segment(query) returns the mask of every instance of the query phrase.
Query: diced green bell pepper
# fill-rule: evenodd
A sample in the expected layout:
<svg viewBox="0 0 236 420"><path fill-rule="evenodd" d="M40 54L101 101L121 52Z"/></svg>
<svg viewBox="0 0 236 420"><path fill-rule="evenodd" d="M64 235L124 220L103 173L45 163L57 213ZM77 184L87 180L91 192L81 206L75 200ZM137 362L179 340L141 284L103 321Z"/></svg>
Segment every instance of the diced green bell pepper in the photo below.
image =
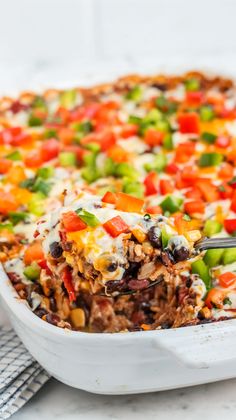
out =
<svg viewBox="0 0 236 420"><path fill-rule="evenodd" d="M215 116L215 115L214 111L212 107L208 105L203 105L200 109L200 116L201 120L206 122L207 121L211 121Z"/></svg>
<svg viewBox="0 0 236 420"><path fill-rule="evenodd" d="M209 251L208 249L204 257L204 261L206 265L210 268L214 267L220 264L222 256L223 256L224 250L225 249L210 249Z"/></svg>
<svg viewBox="0 0 236 420"><path fill-rule="evenodd" d="M127 163L123 162L116 165L115 171L115 175L119 177L123 177L126 176L132 179L136 179L138 177L138 173L135 168Z"/></svg>
<svg viewBox="0 0 236 420"><path fill-rule="evenodd" d="M32 264L26 267L25 268L23 272L24 274L28 279L33 281L38 279L40 274L41 270L37 263L35 262L32 263Z"/></svg>
<svg viewBox="0 0 236 420"><path fill-rule="evenodd" d="M172 196L174 195L168 195L160 204L160 205L164 212L170 212L171 214L179 210L183 202L183 199L178 197Z"/></svg>
<svg viewBox="0 0 236 420"><path fill-rule="evenodd" d="M60 162L61 166L65 167L76 166L77 161L76 156L76 154L72 152L61 152L58 157Z"/></svg>
<svg viewBox="0 0 236 420"><path fill-rule="evenodd" d="M164 225L161 229L161 234L162 248L165 249L168 245L169 240L171 237L171 236L167 231L165 226Z"/></svg>
<svg viewBox="0 0 236 420"><path fill-rule="evenodd" d="M126 99L136 102L139 102L142 98L142 88L138 85L136 86L134 86L125 96Z"/></svg>
<svg viewBox="0 0 236 420"><path fill-rule="evenodd" d="M211 237L212 236L215 234L219 233L222 229L222 224L215 220L207 220L205 223L203 232L207 237Z"/></svg>
<svg viewBox="0 0 236 420"><path fill-rule="evenodd" d="M198 260L194 262L193 262L191 266L192 268L192 273L194 274L198 274L199 276L204 282L206 286L206 287L208 291L212 286L212 282L211 277L209 271L209 269L203 260Z"/></svg>
<svg viewBox="0 0 236 420"><path fill-rule="evenodd" d="M230 249L225 249L222 257L222 261L223 265L231 264L232 263L236 261L236 248L228 248Z"/></svg>
<svg viewBox="0 0 236 420"><path fill-rule="evenodd" d="M162 112L167 114L171 114L175 112L176 112L177 108L177 103L170 100L163 95L160 95L156 100L156 105L158 109L162 111Z"/></svg>
<svg viewBox="0 0 236 420"><path fill-rule="evenodd" d="M95 181L100 177L100 173L97 169L96 166L88 166L84 168L83 168L81 172L81 175L83 179L89 183L91 183Z"/></svg>
<svg viewBox="0 0 236 420"><path fill-rule="evenodd" d="M103 171L105 176L111 176L115 174L116 169L116 165L112 159L108 157L108 158L105 159L103 167Z"/></svg>
<svg viewBox="0 0 236 420"><path fill-rule="evenodd" d="M22 156L20 152L17 150L7 155L6 158L13 161L20 161L22 160Z"/></svg>
<svg viewBox="0 0 236 420"><path fill-rule="evenodd" d="M167 159L166 155L162 154L157 154L156 156L155 154L153 161L144 165L145 170L148 172L152 171L153 170L157 172L162 172L165 168L167 164Z"/></svg>
<svg viewBox="0 0 236 420"><path fill-rule="evenodd" d="M223 160L224 158L223 154L214 152L210 153L204 153L201 155L198 163L200 167L205 167L216 166L220 164Z"/></svg>
<svg viewBox="0 0 236 420"><path fill-rule="evenodd" d="M192 78L185 81L185 87L187 91L198 91L200 88L200 82L199 80L195 78Z"/></svg>
<svg viewBox="0 0 236 420"><path fill-rule="evenodd" d="M144 185L139 182L133 181L129 179L125 179L123 183L123 192L138 198L143 198L144 194Z"/></svg>
<svg viewBox="0 0 236 420"><path fill-rule="evenodd" d="M40 118L32 113L32 114L29 115L28 122L28 126L31 127L35 127L42 126L43 122L43 120L44 119Z"/></svg>
<svg viewBox="0 0 236 420"><path fill-rule="evenodd" d="M77 93L76 95L76 90L69 90L61 93L60 98L60 105L65 108L68 109L74 108L76 100Z"/></svg>
<svg viewBox="0 0 236 420"><path fill-rule="evenodd" d="M28 213L24 212L9 212L8 214L9 218L13 224L14 225L15 225L21 221L25 221L28 217Z"/></svg>
<svg viewBox="0 0 236 420"><path fill-rule="evenodd" d="M42 178L43 179L47 179L51 178L54 174L54 167L50 166L44 167L39 168L37 172L37 176Z"/></svg>
<svg viewBox="0 0 236 420"><path fill-rule="evenodd" d="M202 139L206 142L210 144L214 144L217 137L215 134L208 132L203 132L201 136Z"/></svg>

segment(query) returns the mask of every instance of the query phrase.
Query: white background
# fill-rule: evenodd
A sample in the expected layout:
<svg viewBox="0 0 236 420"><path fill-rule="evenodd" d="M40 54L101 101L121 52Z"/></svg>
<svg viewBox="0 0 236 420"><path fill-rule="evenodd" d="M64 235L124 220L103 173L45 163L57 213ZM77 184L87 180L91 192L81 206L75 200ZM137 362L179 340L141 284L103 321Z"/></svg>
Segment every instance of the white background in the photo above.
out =
<svg viewBox="0 0 236 420"><path fill-rule="evenodd" d="M236 75L236 0L0 0L0 92L5 94L14 92L27 88L40 88L45 86L70 85L93 82L131 71L157 71L165 69L186 68L210 68L215 71L226 72ZM101 420L116 419L120 420L147 419L169 420L171 416L177 420L197 420L201 417L206 417L210 420L217 420L225 417L229 420L236 419L235 387L236 379L215 384L204 385L187 389L137 396L112 397L94 396L65 386L52 380L18 413L12 419L17 420L35 420L43 418L50 420Z"/></svg>

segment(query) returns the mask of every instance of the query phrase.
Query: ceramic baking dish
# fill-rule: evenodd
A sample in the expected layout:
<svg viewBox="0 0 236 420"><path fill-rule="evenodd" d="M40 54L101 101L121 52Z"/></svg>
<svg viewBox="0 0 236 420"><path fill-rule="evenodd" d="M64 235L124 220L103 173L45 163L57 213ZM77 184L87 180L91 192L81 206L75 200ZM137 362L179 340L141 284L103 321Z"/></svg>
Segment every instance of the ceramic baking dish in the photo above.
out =
<svg viewBox="0 0 236 420"><path fill-rule="evenodd" d="M26 347L39 363L53 376L62 382L77 388L95 393L108 394L118 394L139 393L162 390L215 381L236 376L236 320L231 320L205 325L168 330L109 334L76 332L58 328L43 321L32 313L27 303L19 298L2 268L0 266L0 293L3 306L9 316L13 326Z"/></svg>

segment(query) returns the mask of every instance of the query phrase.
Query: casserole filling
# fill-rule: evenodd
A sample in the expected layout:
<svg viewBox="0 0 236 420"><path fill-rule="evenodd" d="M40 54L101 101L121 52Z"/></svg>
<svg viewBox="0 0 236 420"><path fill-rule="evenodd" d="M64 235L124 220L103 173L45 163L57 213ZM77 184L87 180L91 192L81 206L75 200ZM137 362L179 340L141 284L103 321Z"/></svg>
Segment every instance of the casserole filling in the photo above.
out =
<svg viewBox="0 0 236 420"><path fill-rule="evenodd" d="M236 229L236 169L236 94L233 82L219 78L210 79L198 73L194 72L178 77L157 76L153 77L128 76L114 83L87 89L80 88L68 91L49 90L41 95L25 91L18 99L2 98L0 102L0 260L20 297L27 300L35 314L44 320L60 327L93 332L112 332L169 328L233 318L236 310L236 250L210 250L196 257L193 245L202 237L235 235ZM160 284L149 288L156 280L163 280Z"/></svg>

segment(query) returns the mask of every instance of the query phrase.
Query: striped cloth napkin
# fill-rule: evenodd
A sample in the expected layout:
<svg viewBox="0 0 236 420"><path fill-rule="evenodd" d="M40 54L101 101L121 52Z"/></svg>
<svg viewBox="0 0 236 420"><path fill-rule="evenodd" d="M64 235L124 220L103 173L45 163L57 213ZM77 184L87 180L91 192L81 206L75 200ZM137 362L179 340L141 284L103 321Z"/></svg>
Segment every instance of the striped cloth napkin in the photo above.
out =
<svg viewBox="0 0 236 420"><path fill-rule="evenodd" d="M49 374L35 361L25 348L13 330L8 327L0 327L0 419L7 419L24 405L42 386L49 378Z"/></svg>

